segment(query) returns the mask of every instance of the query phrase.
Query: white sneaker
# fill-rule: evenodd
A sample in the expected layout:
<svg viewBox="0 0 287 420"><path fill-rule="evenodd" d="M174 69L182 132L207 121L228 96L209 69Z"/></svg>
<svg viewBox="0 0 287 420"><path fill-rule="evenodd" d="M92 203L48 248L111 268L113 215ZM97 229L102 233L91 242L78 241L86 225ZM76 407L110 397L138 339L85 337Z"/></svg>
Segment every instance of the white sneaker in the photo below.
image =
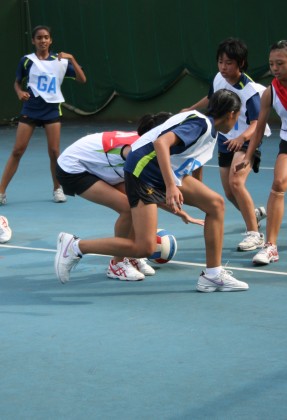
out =
<svg viewBox="0 0 287 420"><path fill-rule="evenodd" d="M221 292L238 291L244 291L249 289L248 284L244 282L236 280L232 275L233 273L222 268L222 269L219 275L215 277L207 277L203 271L199 278L197 285L197 290L201 292L212 292L217 291Z"/></svg>
<svg viewBox="0 0 287 420"><path fill-rule="evenodd" d="M243 241L238 244L237 250L240 251L247 251L254 250L258 248L262 248L264 245L264 234L262 233L257 232L253 231L247 231L244 235L246 236L245 237Z"/></svg>
<svg viewBox="0 0 287 420"><path fill-rule="evenodd" d="M3 216L0 216L0 243L4 243L10 240L12 235L12 231L9 226L7 218Z"/></svg>
<svg viewBox="0 0 287 420"><path fill-rule="evenodd" d="M155 270L146 262L146 259L142 258L141 259L129 258L130 263L132 264L134 268L135 268L140 272L146 276L151 276L155 274Z"/></svg>
<svg viewBox="0 0 287 420"><path fill-rule="evenodd" d="M266 218L267 216L267 215L266 211L264 207L260 207L253 209L255 210L256 220L257 218L258 229L261 225L260 221Z"/></svg>
<svg viewBox="0 0 287 420"><path fill-rule="evenodd" d="M7 202L6 194L4 193L0 193L0 205L5 205Z"/></svg>
<svg viewBox="0 0 287 420"><path fill-rule="evenodd" d="M80 256L75 255L72 246L73 242L78 238L72 235L67 233L62 232L58 235L57 246L57 253L56 253L54 265L57 278L63 283L66 283L69 279L70 275L70 271L77 265L81 258Z"/></svg>
<svg viewBox="0 0 287 420"><path fill-rule="evenodd" d="M270 243L266 243L262 249L254 256L252 260L254 264L268 264L272 262L276 262L279 260L279 256L277 248L277 246Z"/></svg>
<svg viewBox="0 0 287 420"><path fill-rule="evenodd" d="M62 189L62 187L59 187L59 188L53 191L53 198L55 203L59 203L66 202L67 200L67 199Z"/></svg>
<svg viewBox="0 0 287 420"><path fill-rule="evenodd" d="M115 279L130 281L139 281L144 279L145 275L138 271L130 262L128 258L124 258L124 260L115 264L113 264L113 260L110 260L109 269L108 267L107 273L107 277Z"/></svg>

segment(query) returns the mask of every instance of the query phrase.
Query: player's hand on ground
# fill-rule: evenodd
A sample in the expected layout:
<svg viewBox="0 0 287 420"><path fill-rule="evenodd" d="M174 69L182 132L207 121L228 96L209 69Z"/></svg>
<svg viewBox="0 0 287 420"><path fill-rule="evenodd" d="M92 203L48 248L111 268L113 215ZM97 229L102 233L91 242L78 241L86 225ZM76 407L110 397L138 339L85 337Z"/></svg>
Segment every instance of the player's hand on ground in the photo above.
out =
<svg viewBox="0 0 287 420"><path fill-rule="evenodd" d="M190 223L199 225L204 226L204 221L205 223L204 219L196 219L192 217L186 213L184 212L186 214L181 215L181 217L184 223L188 224Z"/></svg>

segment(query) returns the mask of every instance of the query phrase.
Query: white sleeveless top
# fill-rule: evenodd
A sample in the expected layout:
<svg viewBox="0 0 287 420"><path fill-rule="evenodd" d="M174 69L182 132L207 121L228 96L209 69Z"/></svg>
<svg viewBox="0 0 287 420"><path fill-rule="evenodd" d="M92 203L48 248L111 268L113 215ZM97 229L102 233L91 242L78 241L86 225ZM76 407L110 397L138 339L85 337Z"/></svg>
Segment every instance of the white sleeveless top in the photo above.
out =
<svg viewBox="0 0 287 420"><path fill-rule="evenodd" d="M35 53L33 53L25 56L33 62L33 63L30 69L28 87L30 87L35 97L41 96L47 103L60 103L65 101L61 91L61 85L65 76L68 65L68 59L63 59L59 60L57 59L49 61L50 60L39 60Z"/></svg>
<svg viewBox="0 0 287 420"><path fill-rule="evenodd" d="M283 140L287 141L287 110L285 109L276 93L276 91L272 85L271 85L273 97L273 101L272 105L275 110L280 118L281 120L280 138Z"/></svg>
<svg viewBox="0 0 287 420"><path fill-rule="evenodd" d="M259 93L260 98L266 88L262 85L251 81L245 85L243 89L237 89L227 82L225 78L219 72L215 78L213 82L214 92L220 89L227 89L235 93L240 97L242 104L237 124L226 134L223 136L228 139L233 139L237 137L245 131L249 126L246 122L246 103L254 94ZM264 133L267 137L271 135L271 130L267 124Z"/></svg>

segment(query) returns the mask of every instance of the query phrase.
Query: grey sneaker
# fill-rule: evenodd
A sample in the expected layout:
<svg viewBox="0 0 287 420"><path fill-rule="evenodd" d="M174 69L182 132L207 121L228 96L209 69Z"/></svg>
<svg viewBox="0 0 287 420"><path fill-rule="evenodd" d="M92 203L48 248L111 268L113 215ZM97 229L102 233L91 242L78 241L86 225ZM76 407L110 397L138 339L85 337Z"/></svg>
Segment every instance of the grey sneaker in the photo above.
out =
<svg viewBox="0 0 287 420"><path fill-rule="evenodd" d="M232 271L229 271L222 268L220 274L217 276L212 278L207 276L203 271L198 280L197 287L197 291L204 292L213 292L217 291L221 292L240 291L245 291L249 289L249 287L247 283L238 280L232 277Z"/></svg>
<svg viewBox="0 0 287 420"><path fill-rule="evenodd" d="M75 255L72 246L73 242L78 238L72 235L67 233L62 232L58 235L57 246L57 253L56 253L54 265L57 278L63 283L66 283L69 279L70 275L70 271L77 265L81 258L80 256Z"/></svg>
<svg viewBox="0 0 287 420"><path fill-rule="evenodd" d="M146 259L142 258L141 259L129 258L130 263L140 272L146 276L151 276L155 274L155 270L146 262Z"/></svg>
<svg viewBox="0 0 287 420"><path fill-rule="evenodd" d="M259 229L261 225L260 221L266 218L267 216L267 215L266 211L264 207L259 207L254 209L255 211L256 218L257 220L258 227Z"/></svg>
<svg viewBox="0 0 287 420"><path fill-rule="evenodd" d="M264 234L262 233L251 231L249 231L244 234L245 238L238 245L237 250L240 251L247 251L254 250L258 248L262 248L264 245Z"/></svg>
<svg viewBox="0 0 287 420"><path fill-rule="evenodd" d="M4 193L0 193L0 205L5 205L7 202L6 194Z"/></svg>
<svg viewBox="0 0 287 420"><path fill-rule="evenodd" d="M53 199L55 203L62 203L67 201L67 199L62 189L62 187L59 187L59 188L53 191Z"/></svg>

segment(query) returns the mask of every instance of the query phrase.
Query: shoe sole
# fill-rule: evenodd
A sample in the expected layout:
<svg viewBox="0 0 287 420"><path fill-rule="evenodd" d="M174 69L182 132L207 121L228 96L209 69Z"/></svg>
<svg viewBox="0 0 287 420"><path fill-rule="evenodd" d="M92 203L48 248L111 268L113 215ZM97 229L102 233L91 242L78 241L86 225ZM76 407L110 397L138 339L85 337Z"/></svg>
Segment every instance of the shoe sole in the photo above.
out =
<svg viewBox="0 0 287 420"><path fill-rule="evenodd" d="M12 232L10 229L9 236L9 237L4 238L0 239L0 244L3 244L9 241L10 241L10 240L12 236Z"/></svg>
<svg viewBox="0 0 287 420"><path fill-rule="evenodd" d="M250 288L249 287L245 288L236 288L220 287L213 287L197 285L196 290L200 292L208 293L213 292L233 292L242 291L246 291Z"/></svg>
<svg viewBox="0 0 287 420"><path fill-rule="evenodd" d="M264 244L262 245L254 246L247 248L242 248L238 246L237 249L237 251L242 252L254 250L263 248Z"/></svg>
<svg viewBox="0 0 287 420"><path fill-rule="evenodd" d="M116 274L111 273L107 273L107 277L110 279L116 280L127 281L140 281L144 280L144 276L142 279L137 279L135 278L133 279L121 276L117 276Z"/></svg>
<svg viewBox="0 0 287 420"><path fill-rule="evenodd" d="M253 261L255 260L251 261L254 263L252 264L259 265L269 265L267 264L277 262L279 261L279 257L277 258L272 258L268 261L255 261L257 260Z"/></svg>
<svg viewBox="0 0 287 420"><path fill-rule="evenodd" d="M57 250L54 263L55 272L58 279L62 284L65 284L70 279L66 280L62 279L59 272L59 264L61 256L64 246L64 242L62 239L62 237L66 234L62 232L58 235L57 244Z"/></svg>
<svg viewBox="0 0 287 420"><path fill-rule="evenodd" d="M145 276L151 276L155 275L155 272L151 273L152 272L146 272L148 273L139 270L139 272L143 274Z"/></svg>
<svg viewBox="0 0 287 420"><path fill-rule="evenodd" d="M113 274L107 274L107 277L111 279L117 279L123 281L140 281L144 280L144 277L139 279L140 278L133 278L135 279L127 278L122 276L118 276Z"/></svg>

